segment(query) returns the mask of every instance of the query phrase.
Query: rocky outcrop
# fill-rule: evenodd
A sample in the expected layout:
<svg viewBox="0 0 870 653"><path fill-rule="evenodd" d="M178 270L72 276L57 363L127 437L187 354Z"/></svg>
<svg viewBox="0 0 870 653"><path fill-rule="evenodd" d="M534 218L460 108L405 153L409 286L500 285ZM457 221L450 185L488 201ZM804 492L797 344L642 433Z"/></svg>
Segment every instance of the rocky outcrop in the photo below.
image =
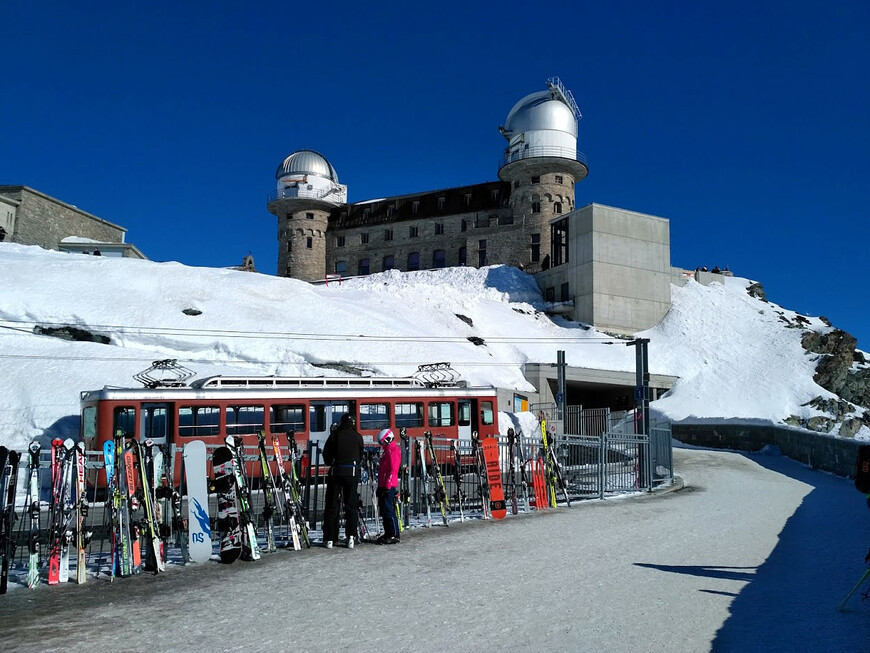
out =
<svg viewBox="0 0 870 653"><path fill-rule="evenodd" d="M765 293L761 283L755 282L747 287L747 292L750 296L761 300L766 302L767 301Z"/></svg>
<svg viewBox="0 0 870 653"><path fill-rule="evenodd" d="M50 336L70 341L93 342L103 344L111 344L111 339L107 336L93 333L83 328L73 326L53 327L44 327L36 324L33 328L33 334Z"/></svg>
<svg viewBox="0 0 870 653"><path fill-rule="evenodd" d="M805 332L802 338L802 345L808 351L823 355L817 365L814 380L820 386L848 401L870 409L870 367L853 368L854 363L864 364L864 355L856 350L857 340L845 331L835 329L827 333L823 334L812 331Z"/></svg>

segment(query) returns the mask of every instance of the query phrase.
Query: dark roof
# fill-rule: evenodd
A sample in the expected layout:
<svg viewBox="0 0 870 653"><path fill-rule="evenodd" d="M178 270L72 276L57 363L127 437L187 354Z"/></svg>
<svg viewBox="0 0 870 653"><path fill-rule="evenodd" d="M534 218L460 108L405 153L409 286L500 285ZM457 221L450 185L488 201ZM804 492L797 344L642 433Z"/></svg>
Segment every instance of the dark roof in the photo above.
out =
<svg viewBox="0 0 870 653"><path fill-rule="evenodd" d="M424 218L445 216L482 211L490 211L508 206L511 189L509 182L495 181L478 184L393 197L344 205L333 209L330 215L330 226L338 229ZM416 213L414 209L414 202L419 202ZM439 208L439 198L445 199ZM389 214L389 208L393 206L393 214Z"/></svg>

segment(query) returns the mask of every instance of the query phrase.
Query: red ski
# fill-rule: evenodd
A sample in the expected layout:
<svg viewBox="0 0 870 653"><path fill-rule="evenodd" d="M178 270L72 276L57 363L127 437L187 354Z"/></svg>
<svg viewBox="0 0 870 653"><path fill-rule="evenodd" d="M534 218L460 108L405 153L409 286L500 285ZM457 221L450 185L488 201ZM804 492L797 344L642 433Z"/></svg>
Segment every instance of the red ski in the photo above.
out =
<svg viewBox="0 0 870 653"><path fill-rule="evenodd" d="M503 490L500 464L499 457L499 450L498 439L491 437L485 437L480 440L486 466L486 472L489 489L490 511L493 518L498 519L503 519L507 513Z"/></svg>

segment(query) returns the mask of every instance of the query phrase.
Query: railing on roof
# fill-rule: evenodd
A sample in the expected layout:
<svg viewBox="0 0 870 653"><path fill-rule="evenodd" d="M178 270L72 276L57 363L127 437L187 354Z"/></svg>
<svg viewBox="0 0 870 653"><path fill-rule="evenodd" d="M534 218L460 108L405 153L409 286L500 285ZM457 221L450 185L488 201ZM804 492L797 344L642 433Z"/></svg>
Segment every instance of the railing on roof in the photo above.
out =
<svg viewBox="0 0 870 653"><path fill-rule="evenodd" d="M567 104L574 114L575 117L578 121L583 117L571 91L564 86L559 77L552 77L547 80L548 88Z"/></svg>
<svg viewBox="0 0 870 653"><path fill-rule="evenodd" d="M341 188L336 187L326 188L317 188L311 185L301 183L296 187L289 187L281 189L277 189L269 194L267 198L267 203L282 199L294 199L298 198L313 199L327 199L331 195L337 195L341 193ZM340 197L337 197L335 201L340 202Z"/></svg>
<svg viewBox="0 0 870 653"><path fill-rule="evenodd" d="M499 168L503 167L508 164L520 160L539 157L552 157L557 158L570 159L581 163L588 168L588 163L587 158L582 152L569 148L557 146L538 146L526 148L505 151L499 162Z"/></svg>
<svg viewBox="0 0 870 653"><path fill-rule="evenodd" d="M215 376L193 383L193 387L204 388L249 388L256 389L279 388L393 388L426 387L425 383L415 378L403 377L362 377L358 378L340 377L243 377Z"/></svg>

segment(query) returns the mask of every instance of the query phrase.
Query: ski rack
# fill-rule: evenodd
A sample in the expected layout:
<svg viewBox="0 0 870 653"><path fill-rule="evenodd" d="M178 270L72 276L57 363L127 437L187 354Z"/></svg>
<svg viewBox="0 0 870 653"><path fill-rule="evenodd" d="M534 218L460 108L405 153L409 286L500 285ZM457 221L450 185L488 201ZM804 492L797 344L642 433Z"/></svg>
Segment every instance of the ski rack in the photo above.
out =
<svg viewBox="0 0 870 653"><path fill-rule="evenodd" d="M182 387L186 386L186 381L196 375L195 372L177 363L177 359L164 359L154 361L150 367L134 375L134 379L138 381L147 387L152 389L162 387ZM158 372L163 374L154 374Z"/></svg>
<svg viewBox="0 0 870 653"><path fill-rule="evenodd" d="M449 362L436 363L420 365L415 373L411 375L411 378L416 379L429 388L456 387L466 387L466 382L459 380L460 376L458 372L452 368Z"/></svg>

